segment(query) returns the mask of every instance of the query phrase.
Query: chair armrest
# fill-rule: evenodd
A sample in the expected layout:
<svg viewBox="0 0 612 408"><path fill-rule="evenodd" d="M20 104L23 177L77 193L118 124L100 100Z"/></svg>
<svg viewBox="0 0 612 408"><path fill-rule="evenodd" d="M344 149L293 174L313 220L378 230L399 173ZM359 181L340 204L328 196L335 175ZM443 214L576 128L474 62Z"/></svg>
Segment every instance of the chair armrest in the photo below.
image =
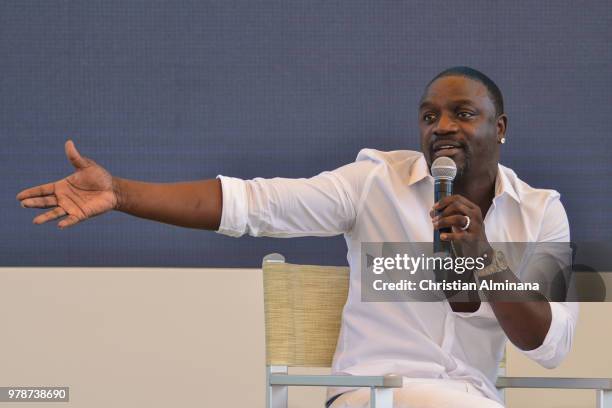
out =
<svg viewBox="0 0 612 408"><path fill-rule="evenodd" d="M564 378L542 377L498 377L496 385L497 388L544 388L567 389L587 389L612 390L612 378Z"/></svg>
<svg viewBox="0 0 612 408"><path fill-rule="evenodd" d="M367 387L390 388L395 388L402 387L403 381L402 377L394 375L376 376L331 375L299 375L271 374L269 377L269 385L292 386L326 386L349 387Z"/></svg>

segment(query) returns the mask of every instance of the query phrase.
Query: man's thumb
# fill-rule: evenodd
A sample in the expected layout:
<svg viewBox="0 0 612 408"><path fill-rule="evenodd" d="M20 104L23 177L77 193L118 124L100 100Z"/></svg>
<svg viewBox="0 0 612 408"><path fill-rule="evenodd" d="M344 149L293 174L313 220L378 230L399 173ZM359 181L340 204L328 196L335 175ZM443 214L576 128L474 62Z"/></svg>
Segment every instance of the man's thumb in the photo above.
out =
<svg viewBox="0 0 612 408"><path fill-rule="evenodd" d="M80 155L75 146L72 140L68 140L65 144L65 151L66 155L74 167L78 169L87 168L88 164L87 160Z"/></svg>

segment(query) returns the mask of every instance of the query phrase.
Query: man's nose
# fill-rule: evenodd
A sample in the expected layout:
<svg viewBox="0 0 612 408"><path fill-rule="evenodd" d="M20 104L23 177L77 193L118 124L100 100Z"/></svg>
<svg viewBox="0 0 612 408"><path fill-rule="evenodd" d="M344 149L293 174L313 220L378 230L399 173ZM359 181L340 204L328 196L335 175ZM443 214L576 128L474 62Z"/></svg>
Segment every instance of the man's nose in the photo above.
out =
<svg viewBox="0 0 612 408"><path fill-rule="evenodd" d="M435 127L433 131L436 134L444 134L457 132L458 128L457 124L450 115L442 114L437 122Z"/></svg>

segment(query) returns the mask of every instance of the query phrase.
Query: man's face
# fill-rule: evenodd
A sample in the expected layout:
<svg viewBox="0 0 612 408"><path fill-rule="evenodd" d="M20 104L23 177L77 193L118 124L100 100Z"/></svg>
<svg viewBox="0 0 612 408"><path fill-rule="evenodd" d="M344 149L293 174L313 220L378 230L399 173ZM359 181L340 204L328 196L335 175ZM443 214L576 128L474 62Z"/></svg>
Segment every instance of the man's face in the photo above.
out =
<svg viewBox="0 0 612 408"><path fill-rule="evenodd" d="M495 108L486 88L482 83L463 76L446 76L438 79L431 84L423 96L419 111L419 123L421 142L421 149L429 166L437 157L446 156L451 158L456 162L459 177L469 174L477 175L492 169L497 165L499 158L498 140L504 135L506 120L504 114L497 118Z"/></svg>

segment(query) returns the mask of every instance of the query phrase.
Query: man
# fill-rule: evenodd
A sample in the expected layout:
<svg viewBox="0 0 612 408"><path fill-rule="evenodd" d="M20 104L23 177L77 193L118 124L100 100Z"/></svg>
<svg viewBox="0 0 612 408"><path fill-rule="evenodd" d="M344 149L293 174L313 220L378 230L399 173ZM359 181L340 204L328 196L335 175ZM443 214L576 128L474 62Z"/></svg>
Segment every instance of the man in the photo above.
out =
<svg viewBox="0 0 612 408"><path fill-rule="evenodd" d="M505 143L508 120L499 88L482 73L467 67L454 67L439 74L427 85L418 110L422 153L407 151L384 152L362 149L355 162L308 179L262 179L244 180L221 176L214 180L169 184L151 184L114 177L92 160L80 156L71 140L66 143L66 154L77 171L65 179L21 191L17 197L25 208L54 208L33 220L38 225L65 216L58 224L61 229L114 209L140 217L186 227L210 229L232 236L250 235L280 237L345 235L351 272L350 286L332 372L356 375L398 374L405 377L404 387L394 393L396 407L500 407L494 382L507 337L525 354L545 367L557 366L571 347L577 315L576 304L549 302L543 296L532 302L473 301L409 302L362 302L360 298L360 251L362 242L430 242L434 228L452 228L440 237L465 250L475 241L483 244L480 255L487 254L490 260L481 279L496 279L511 271L500 253L494 252L488 242L569 242L569 225L557 192L535 189L522 182L509 168L499 165L500 147ZM452 157L458 168L453 195L433 204L433 180L429 172L432 161L441 156ZM330 389L328 404L334 408L367 406L368 390Z"/></svg>

